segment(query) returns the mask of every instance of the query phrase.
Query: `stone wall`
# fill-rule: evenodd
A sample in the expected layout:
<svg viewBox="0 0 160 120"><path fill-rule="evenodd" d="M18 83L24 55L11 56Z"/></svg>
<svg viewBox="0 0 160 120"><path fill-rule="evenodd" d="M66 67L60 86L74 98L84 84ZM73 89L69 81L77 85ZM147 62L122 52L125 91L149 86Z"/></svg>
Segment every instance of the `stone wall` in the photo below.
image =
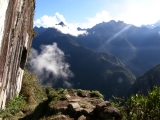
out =
<svg viewBox="0 0 160 120"><path fill-rule="evenodd" d="M14 95L19 93L20 92L23 74L23 71L32 41L33 35L34 37L33 25L33 21L35 5L35 0L0 0L0 109L4 108L7 101L9 101Z"/></svg>

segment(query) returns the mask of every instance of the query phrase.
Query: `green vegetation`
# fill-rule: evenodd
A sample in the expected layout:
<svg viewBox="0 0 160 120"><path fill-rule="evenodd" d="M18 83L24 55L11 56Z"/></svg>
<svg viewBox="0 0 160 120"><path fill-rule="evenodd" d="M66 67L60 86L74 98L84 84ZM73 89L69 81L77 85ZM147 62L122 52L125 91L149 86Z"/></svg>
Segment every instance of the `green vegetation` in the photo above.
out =
<svg viewBox="0 0 160 120"><path fill-rule="evenodd" d="M30 105L34 105L34 106L38 104L42 101L46 100L47 98L46 91L44 87L40 85L39 80L35 74L26 70L25 70L22 83L22 87L21 90L20 95L24 95L22 96L26 97L26 102L30 104Z"/></svg>
<svg viewBox="0 0 160 120"><path fill-rule="evenodd" d="M51 101L49 104L49 108L53 109L54 111L55 104L56 104L58 100L62 99L66 99L65 96L68 92L66 89L62 89L62 88L56 90L56 89L51 88L47 88L47 92L49 101Z"/></svg>
<svg viewBox="0 0 160 120"><path fill-rule="evenodd" d="M18 118L27 119L49 119L55 117L55 116L60 114L59 112L55 110L56 104L59 100L67 100L66 95L77 96L85 97L85 96L89 97L104 98L104 96L98 91L90 91L78 89L77 90L73 89L63 89L61 88L57 89L49 88L45 88L41 86L36 75L26 70L25 71L23 79L22 88L19 96L15 96L6 106L6 109L1 111L0 113L0 117L3 119L20 119ZM118 108L121 115L122 115L123 119L124 120L158 120L160 117L160 88L158 87L154 87L153 90L148 91L148 95L146 96L145 96L139 92L135 95L131 95L126 101L124 99L113 97L115 99L111 101L112 105ZM86 106L84 102L83 104Z"/></svg>
<svg viewBox="0 0 160 120"><path fill-rule="evenodd" d="M0 117L3 118L11 118L14 114L15 116L17 112L18 113L21 111L25 111L27 108L27 104L25 100L25 97L24 97L20 95L21 96L15 96L8 104L5 109L6 110L2 110L0 113Z"/></svg>
<svg viewBox="0 0 160 120"><path fill-rule="evenodd" d="M98 91L95 90L90 93L91 95L91 97L95 97L104 98L104 96Z"/></svg>
<svg viewBox="0 0 160 120"><path fill-rule="evenodd" d="M6 106L6 109L2 110L0 113L0 118L5 119L11 119L15 120L20 118L27 119L39 119L51 117L55 117L59 112L55 110L55 106L58 101L59 100L63 100L67 99L66 96L66 94L78 96L84 96L86 95L88 97L96 97L103 98L103 95L101 94L97 91L93 91L91 92L86 90L76 89L78 90L72 89L65 89L61 88L55 89L48 87L50 88L46 88L41 85L36 75L33 73L26 70L25 70L23 78L22 87L19 96L15 96Z"/></svg>
<svg viewBox="0 0 160 120"><path fill-rule="evenodd" d="M22 86L21 91L19 96L16 96L7 104L5 109L0 112L0 117L4 119L17 119L23 117L27 114L29 114L33 112L38 104L41 102L45 101L47 98L46 92L44 87L42 87L39 83L39 81L36 75L33 73L26 70L25 70L23 78Z"/></svg>
<svg viewBox="0 0 160 120"><path fill-rule="evenodd" d="M131 95L129 99L125 102L124 103L124 99L116 98L114 97L115 102L112 102L112 104L119 108L121 113L123 117L123 120L158 120L160 117L160 88L158 87L154 87L153 90L149 91L147 96L142 95L139 91L136 95Z"/></svg>

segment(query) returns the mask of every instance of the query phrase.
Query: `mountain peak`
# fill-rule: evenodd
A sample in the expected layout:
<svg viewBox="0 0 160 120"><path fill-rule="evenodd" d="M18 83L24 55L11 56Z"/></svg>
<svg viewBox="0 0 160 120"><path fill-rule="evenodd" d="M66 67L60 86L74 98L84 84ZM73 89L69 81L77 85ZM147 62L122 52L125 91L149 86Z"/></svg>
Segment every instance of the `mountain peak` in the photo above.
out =
<svg viewBox="0 0 160 120"><path fill-rule="evenodd" d="M61 25L62 27L67 25L63 24L65 23L61 21L59 24L55 24L57 25Z"/></svg>

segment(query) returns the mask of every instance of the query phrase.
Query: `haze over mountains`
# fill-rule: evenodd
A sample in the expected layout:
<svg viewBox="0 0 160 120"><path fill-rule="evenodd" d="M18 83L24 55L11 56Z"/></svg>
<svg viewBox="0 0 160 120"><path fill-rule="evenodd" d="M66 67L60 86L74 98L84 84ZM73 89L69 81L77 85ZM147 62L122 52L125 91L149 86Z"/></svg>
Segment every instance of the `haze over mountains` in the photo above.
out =
<svg viewBox="0 0 160 120"><path fill-rule="evenodd" d="M153 28L152 29L159 26L160 28L160 20L158 21L157 22L153 24L141 25L149 28Z"/></svg>
<svg viewBox="0 0 160 120"><path fill-rule="evenodd" d="M68 34L64 34L54 28L45 28L41 27L39 28L35 27L34 29L38 34L38 36L34 38L33 42L32 47L37 50L42 57L43 51L40 47L42 45L51 45L56 42L58 48L64 53L62 61L66 62L68 66L67 68L72 72L73 76L68 77L70 78L59 77L55 79L53 74L49 73L47 81L43 79L43 84L50 83L54 87L70 87L84 89L89 89L91 90L96 89L103 93L107 99L112 95L119 96L124 96L127 89L132 85L137 77L142 74L149 69L160 63L160 55L159 57L160 49L160 27L156 27L152 29L145 27L138 27L128 24L126 24L122 21L115 22L117 21L111 20L113 21L100 23L89 29L84 29L78 28L77 30L81 31L82 30L87 32L87 34L80 35L77 37ZM63 27L68 27L62 22L56 25ZM47 70L45 70L47 74Z"/></svg>

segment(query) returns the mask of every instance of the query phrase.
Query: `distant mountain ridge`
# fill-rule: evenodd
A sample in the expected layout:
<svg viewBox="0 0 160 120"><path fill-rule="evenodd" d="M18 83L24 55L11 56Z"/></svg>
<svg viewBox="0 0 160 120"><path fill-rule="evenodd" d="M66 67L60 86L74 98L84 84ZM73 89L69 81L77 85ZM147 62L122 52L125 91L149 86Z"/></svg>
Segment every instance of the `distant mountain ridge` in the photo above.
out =
<svg viewBox="0 0 160 120"><path fill-rule="evenodd" d="M88 35L84 36L80 35L82 36L71 38L78 42L78 44L82 45L97 51L103 51L108 52L115 55L116 56L124 63L126 67L132 71L137 77L160 62L160 55L159 57L160 49L160 27L157 27L153 29L150 29L146 27L137 27L133 25L127 24L126 25L123 21L119 21L117 22L113 20L109 22L104 22L96 25L90 29L87 29Z"/></svg>
<svg viewBox="0 0 160 120"><path fill-rule="evenodd" d="M45 29L41 28L39 29L35 29L39 34L33 41L33 46L36 50L40 51L40 45L44 44L45 45L51 44L55 41L57 43L59 48L69 57L66 57L66 61L71 65L71 69L77 77L71 79L70 81L74 86L75 88L90 89L96 89L101 91L108 99L111 95L124 96L126 91L132 84L135 80L135 75L137 77L142 74L146 71L159 63L160 63L160 55L159 57L160 49L160 37L159 30L160 32L160 27L155 27L157 28L152 29L145 27L137 27L133 25L126 24L122 21L115 22L117 21L111 20L113 21L100 23L89 29L85 29L89 33L86 35L80 35L77 37L72 36L68 34L63 34L54 28L49 28ZM53 85L55 87L63 87L63 83L59 81L59 82ZM78 27L77 30L85 30ZM92 83L91 85L88 85L87 82ZM97 80L103 80L98 82ZM95 84L97 85L95 88ZM129 70L125 69L128 68ZM123 84L120 83L123 82Z"/></svg>
<svg viewBox="0 0 160 120"><path fill-rule="evenodd" d="M56 42L59 48L63 51L66 56L66 62L70 64L70 70L74 73L74 77L69 79L68 82L70 82L73 86L73 88L80 89L98 90L102 92L105 96L106 100L107 99L111 98L112 95L118 96L120 97L125 95L126 88L128 88L133 84L135 80L135 76L127 69L124 66L124 65L118 58L111 54L106 52L97 52L89 48L83 47L85 46L80 46L77 42L73 40L67 35L62 34L55 29L53 28L48 28L48 29L34 38L32 45L32 47L40 52L41 51L39 47L43 44L44 45L48 45L54 43L52 42ZM59 79L56 83L53 82L52 86L55 88L60 87L64 87L63 84L63 80Z"/></svg>

